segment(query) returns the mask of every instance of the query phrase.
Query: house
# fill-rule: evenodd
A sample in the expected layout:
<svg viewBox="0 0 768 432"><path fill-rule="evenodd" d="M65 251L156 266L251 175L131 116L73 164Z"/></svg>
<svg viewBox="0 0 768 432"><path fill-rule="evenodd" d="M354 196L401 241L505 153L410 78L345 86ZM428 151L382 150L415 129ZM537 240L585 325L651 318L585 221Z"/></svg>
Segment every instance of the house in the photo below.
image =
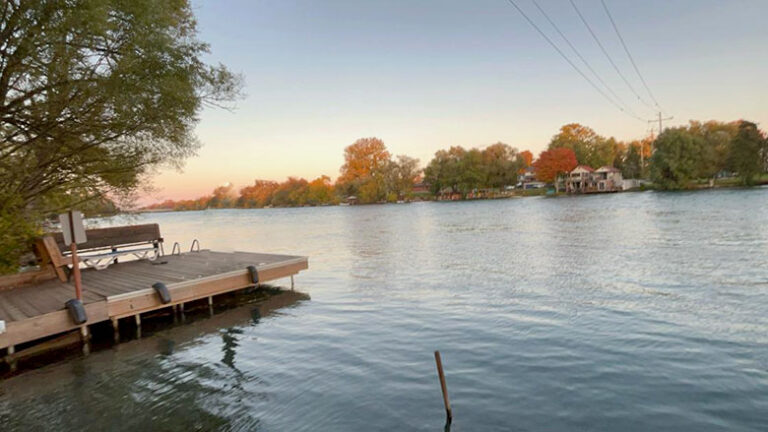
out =
<svg viewBox="0 0 768 432"><path fill-rule="evenodd" d="M565 188L567 193L584 193L590 191L596 190L596 184L593 179L594 169L586 165L579 165L569 173L565 180Z"/></svg>
<svg viewBox="0 0 768 432"><path fill-rule="evenodd" d="M610 166L603 166L596 170L586 165L579 165L570 172L565 180L566 192L571 193L589 193L614 192L623 190L624 183L621 171L614 167Z"/></svg>
<svg viewBox="0 0 768 432"><path fill-rule="evenodd" d="M413 194L425 194L430 192L430 184L425 181L422 177L418 177L414 182L412 189Z"/></svg>
<svg viewBox="0 0 768 432"><path fill-rule="evenodd" d="M610 192L621 191L623 188L623 177L621 171L612 166L604 166L595 171L598 192Z"/></svg>
<svg viewBox="0 0 768 432"><path fill-rule="evenodd" d="M534 167L530 166L521 170L518 176L518 183L521 185L525 185L526 183L533 182L536 180Z"/></svg>

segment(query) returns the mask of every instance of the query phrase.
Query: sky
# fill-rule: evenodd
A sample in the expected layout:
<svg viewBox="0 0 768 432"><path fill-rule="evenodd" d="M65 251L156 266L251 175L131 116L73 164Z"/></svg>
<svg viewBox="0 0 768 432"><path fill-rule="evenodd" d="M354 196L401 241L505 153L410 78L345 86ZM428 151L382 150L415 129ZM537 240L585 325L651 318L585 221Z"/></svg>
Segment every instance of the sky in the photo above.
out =
<svg viewBox="0 0 768 432"><path fill-rule="evenodd" d="M627 141L649 135L651 124L618 110L573 69L507 0L192 0L201 39L210 44L209 63L222 63L245 78L244 95L233 111L205 107L195 132L203 145L197 156L190 158L181 171L164 167L154 178L155 191L143 199L149 201L196 198L229 181L239 188L261 179L281 181L291 175L312 179L325 174L335 179L343 162L343 149L359 138L375 136L382 139L392 154L408 154L426 165L437 150L452 146L483 147L499 141L538 154L563 124L577 122L593 128L600 134ZM618 28L645 81L668 119L663 127L685 124L691 119L728 121L745 118L768 128L768 24L768 0L605 0ZM579 18L569 0L537 0L541 7L613 92L642 119L656 119L657 112L623 48L599 0L573 0L624 77L649 106L642 103L614 69ZM513 0L594 83L608 93L529 0Z"/></svg>

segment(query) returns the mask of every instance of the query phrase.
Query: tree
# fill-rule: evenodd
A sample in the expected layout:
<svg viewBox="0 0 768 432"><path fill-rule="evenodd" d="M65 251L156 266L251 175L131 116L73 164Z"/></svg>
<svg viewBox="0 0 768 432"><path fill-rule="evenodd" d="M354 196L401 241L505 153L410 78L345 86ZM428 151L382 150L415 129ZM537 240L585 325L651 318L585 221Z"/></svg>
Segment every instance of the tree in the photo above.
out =
<svg viewBox="0 0 768 432"><path fill-rule="evenodd" d="M352 183L357 181L364 180L376 174L390 158L390 154L387 150L383 141L374 137L369 138L361 138L345 148L344 153L345 162L341 169L341 174L337 181L340 183Z"/></svg>
<svg viewBox="0 0 768 432"><path fill-rule="evenodd" d="M748 121L741 121L738 127L738 131L731 144L731 150L727 162L727 164L732 171L736 172L744 185L753 185L755 178L764 168L762 159L765 151L765 137L762 131L758 129L756 124Z"/></svg>
<svg viewBox="0 0 768 432"><path fill-rule="evenodd" d="M583 164L596 168L607 165L613 165L617 155L621 150L619 145L614 138L607 139L599 135L591 128L575 123L571 123L561 127L560 132L551 139L548 149L563 148L569 148L573 151L579 164Z"/></svg>
<svg viewBox="0 0 768 432"><path fill-rule="evenodd" d="M294 206L301 206L307 203L308 189L308 181L302 178L289 177L286 181L280 184L274 191L271 201L273 205L285 207Z"/></svg>
<svg viewBox="0 0 768 432"><path fill-rule="evenodd" d="M578 164L574 151L569 148L560 147L541 152L538 159L533 163L537 179L544 182L554 182L556 191L559 191L558 179L561 174L567 173L574 169Z"/></svg>
<svg viewBox="0 0 768 432"><path fill-rule="evenodd" d="M307 199L307 203L311 205L316 205L332 203L335 199L330 178L327 176L323 175L308 183Z"/></svg>
<svg viewBox="0 0 768 432"><path fill-rule="evenodd" d="M236 201L237 197L234 191L234 185L228 182L215 188L209 201L208 202L208 207L213 208L229 208L233 207Z"/></svg>
<svg viewBox="0 0 768 432"><path fill-rule="evenodd" d="M700 154L697 172L697 177L715 179L719 173L728 169L728 158L731 151L731 144L738 131L738 122L725 123L716 121L698 122L700 121L690 121L688 127L688 131L701 139L702 148Z"/></svg>
<svg viewBox="0 0 768 432"><path fill-rule="evenodd" d="M657 138L654 144L655 151L651 159L651 178L661 189L677 189L686 188L691 180L695 179L700 170L701 152L703 145L703 139L699 136L692 133L684 127L666 129Z"/></svg>
<svg viewBox="0 0 768 432"><path fill-rule="evenodd" d="M454 193L459 191L460 176L462 169L461 162L467 151L462 147L458 146L454 146L446 150L440 150L436 152L434 157L425 169L425 180L429 183L433 193L438 194L447 189Z"/></svg>
<svg viewBox="0 0 768 432"><path fill-rule="evenodd" d="M499 142L485 148L482 152L482 158L486 173L485 186L496 188L501 188L508 185L516 183L518 170L522 167L523 163L516 149L504 143Z"/></svg>
<svg viewBox="0 0 768 432"><path fill-rule="evenodd" d="M642 174L642 160L641 158L642 144L638 142L629 143L621 168L623 177L628 178L639 178Z"/></svg>
<svg viewBox="0 0 768 432"><path fill-rule="evenodd" d="M138 189L155 167L164 164L179 166L199 145L193 133L199 112L204 104L224 105L239 95L240 79L222 66L208 66L202 59L209 47L197 38L196 22L189 1L40 0L36 1L6 0L0 6L0 24L2 59L0 63L0 208L10 221L34 221L31 226L40 226L43 216L99 197L126 198ZM28 237L33 231L2 236L0 272L13 271L15 258L26 246L26 241L8 240Z"/></svg>
<svg viewBox="0 0 768 432"><path fill-rule="evenodd" d="M485 181L487 177L487 168L483 162L483 155L481 151L475 148L473 148L464 152L463 156L458 160L458 173L456 186L459 192L464 196L476 189L485 186Z"/></svg>
<svg viewBox="0 0 768 432"><path fill-rule="evenodd" d="M391 157L382 140L373 137L359 139L344 149L345 164L341 167L341 174L337 181L337 187L344 195L361 195L359 190L365 186L364 196L358 196L361 202L377 202L386 198L385 175L386 168L390 161Z"/></svg>
<svg viewBox="0 0 768 432"><path fill-rule="evenodd" d="M387 168L387 175L388 179L387 184L388 195L393 194L396 199L405 198L411 194L415 180L420 175L421 171L418 167L420 160L404 155L398 155L396 161L391 161Z"/></svg>
<svg viewBox="0 0 768 432"><path fill-rule="evenodd" d="M254 185L243 187L240 191L240 195L237 201L237 207L252 208L264 207L271 204L272 195L279 185L278 182L266 180L255 180Z"/></svg>
<svg viewBox="0 0 768 432"><path fill-rule="evenodd" d="M526 169L532 166L533 158L533 154L528 149L519 153L518 158L520 161L520 166L518 170L518 174L524 174Z"/></svg>

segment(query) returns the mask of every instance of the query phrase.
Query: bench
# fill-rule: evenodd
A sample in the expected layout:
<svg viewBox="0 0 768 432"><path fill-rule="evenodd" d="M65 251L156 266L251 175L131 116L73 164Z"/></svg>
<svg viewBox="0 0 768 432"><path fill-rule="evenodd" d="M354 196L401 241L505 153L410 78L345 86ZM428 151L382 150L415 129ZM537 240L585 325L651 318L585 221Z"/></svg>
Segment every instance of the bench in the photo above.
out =
<svg viewBox="0 0 768 432"><path fill-rule="evenodd" d="M138 259L154 260L162 254L162 239L158 224L145 224L141 225L124 226L86 230L87 242L78 245L78 260L86 266L101 270L118 261L119 257L132 256ZM67 281L72 263L71 255L69 246L64 244L63 234L59 232L44 236L37 242L37 248L42 264L50 263L54 268L60 280Z"/></svg>

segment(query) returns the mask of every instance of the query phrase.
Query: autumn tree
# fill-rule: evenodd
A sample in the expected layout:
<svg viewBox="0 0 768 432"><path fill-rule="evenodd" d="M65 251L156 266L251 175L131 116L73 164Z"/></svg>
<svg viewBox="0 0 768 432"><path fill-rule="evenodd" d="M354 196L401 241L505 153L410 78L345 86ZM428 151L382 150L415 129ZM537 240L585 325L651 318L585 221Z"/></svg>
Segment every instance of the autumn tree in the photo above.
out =
<svg viewBox="0 0 768 432"><path fill-rule="evenodd" d="M560 147L541 152L538 158L532 163L535 170L537 179L545 183L553 182L557 191L559 191L559 179L560 175L567 173L574 169L578 164L575 153L572 149L565 147Z"/></svg>
<svg viewBox="0 0 768 432"><path fill-rule="evenodd" d="M309 182L303 178L289 177L286 181L280 184L275 190L271 199L272 205L285 207L294 206L302 206L307 203L309 189L308 186Z"/></svg>
<svg viewBox="0 0 768 432"><path fill-rule="evenodd" d="M360 195L360 191L364 188L362 200L366 202L374 202L384 199L386 195L384 170L388 164L391 157L382 140L374 137L359 139L351 145L345 148L344 154L345 162L341 169L341 174L337 181L338 189L345 195Z"/></svg>
<svg viewBox="0 0 768 432"><path fill-rule="evenodd" d="M203 105L225 105L239 94L239 79L222 66L210 66L203 61L209 47L199 40L192 8L188 1L39 0L35 1L5 0L0 5L0 166L0 215L4 234L0 240L0 273L15 270L17 258L46 215L102 197L127 198L140 188L154 168L163 165L178 165L198 148L194 128Z"/></svg>
<svg viewBox="0 0 768 432"><path fill-rule="evenodd" d="M526 150L519 153L519 158L521 162L521 165L518 171L519 174L523 174L527 168L531 167L534 157L532 151Z"/></svg>
<svg viewBox="0 0 768 432"><path fill-rule="evenodd" d="M255 180L253 185L241 188L237 203L237 207L248 208L255 208L264 207L271 204L272 196L279 185L278 182L266 180Z"/></svg>
<svg viewBox="0 0 768 432"><path fill-rule="evenodd" d="M613 138L607 139L599 135L591 128L575 123L571 123L561 127L560 131L551 140L548 147L549 150L560 148L567 148L573 151L579 164L583 164L596 168L606 165L613 165L620 150L617 141Z"/></svg>
<svg viewBox="0 0 768 432"><path fill-rule="evenodd" d="M306 200L307 204L313 205L317 205L333 203L335 200L335 196L333 186L329 177L324 175L323 175L308 183L307 189Z"/></svg>

